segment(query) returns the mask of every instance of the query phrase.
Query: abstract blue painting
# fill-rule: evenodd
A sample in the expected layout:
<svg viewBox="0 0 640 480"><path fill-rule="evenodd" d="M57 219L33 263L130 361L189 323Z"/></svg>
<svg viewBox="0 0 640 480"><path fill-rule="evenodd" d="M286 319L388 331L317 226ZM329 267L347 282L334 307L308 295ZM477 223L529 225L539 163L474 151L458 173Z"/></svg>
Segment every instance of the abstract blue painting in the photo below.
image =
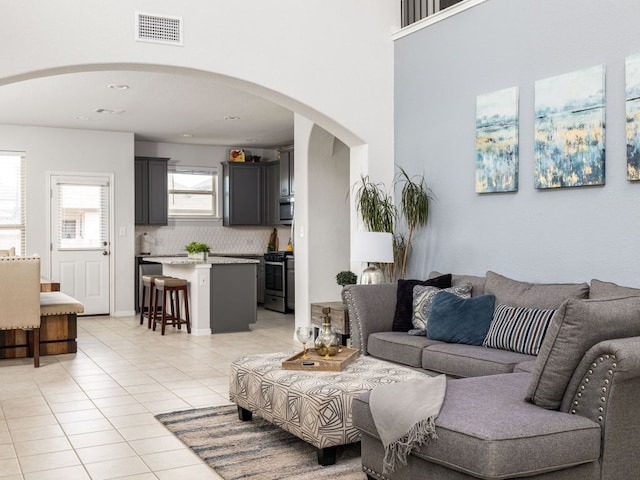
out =
<svg viewBox="0 0 640 480"><path fill-rule="evenodd" d="M626 58L626 133L627 155L627 180L634 181L640 180L640 74L640 54L636 54Z"/></svg>
<svg viewBox="0 0 640 480"><path fill-rule="evenodd" d="M475 192L480 193L511 192L518 190L518 87L506 89L478 96L476 106L476 171Z"/></svg>
<svg viewBox="0 0 640 480"><path fill-rule="evenodd" d="M535 143L534 180L535 188L541 189L595 185L603 185L605 181L605 70L603 64L578 71L537 81L535 85Z"/></svg>

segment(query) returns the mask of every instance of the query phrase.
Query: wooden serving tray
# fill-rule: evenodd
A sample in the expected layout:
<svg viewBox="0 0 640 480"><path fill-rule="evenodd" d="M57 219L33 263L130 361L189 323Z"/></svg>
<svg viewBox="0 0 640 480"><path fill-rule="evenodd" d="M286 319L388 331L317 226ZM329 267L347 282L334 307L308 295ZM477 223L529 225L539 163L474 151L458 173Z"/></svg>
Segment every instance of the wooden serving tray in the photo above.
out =
<svg viewBox="0 0 640 480"><path fill-rule="evenodd" d="M308 359L302 360L303 352L299 352L282 362L282 368L286 370L328 371L341 371L356 360L359 356L359 350L345 347L341 347L340 351L334 356L326 358L317 354L313 348L307 350ZM311 365L303 365L303 363L313 362Z"/></svg>

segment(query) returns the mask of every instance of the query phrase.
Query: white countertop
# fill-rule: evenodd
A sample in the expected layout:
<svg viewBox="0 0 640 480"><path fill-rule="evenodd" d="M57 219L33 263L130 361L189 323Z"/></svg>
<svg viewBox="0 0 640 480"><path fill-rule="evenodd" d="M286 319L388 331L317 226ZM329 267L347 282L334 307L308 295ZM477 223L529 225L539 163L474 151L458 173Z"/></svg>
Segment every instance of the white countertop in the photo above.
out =
<svg viewBox="0 0 640 480"><path fill-rule="evenodd" d="M145 261L169 265L191 265L208 264L212 265L233 264L256 264L260 263L259 260L242 258L211 256L206 260L201 260L191 259L187 257L166 257L160 256L158 257L146 256L142 259Z"/></svg>

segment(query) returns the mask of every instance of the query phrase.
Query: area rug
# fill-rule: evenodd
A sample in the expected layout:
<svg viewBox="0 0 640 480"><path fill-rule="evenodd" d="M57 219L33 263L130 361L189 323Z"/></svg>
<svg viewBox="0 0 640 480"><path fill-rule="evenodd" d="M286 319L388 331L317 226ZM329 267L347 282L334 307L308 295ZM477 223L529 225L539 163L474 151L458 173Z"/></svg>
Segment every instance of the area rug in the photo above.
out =
<svg viewBox="0 0 640 480"><path fill-rule="evenodd" d="M255 415L252 421L239 421L236 405L215 407L196 409L157 415L157 419L210 466L215 472L226 480L280 480L325 479L358 480L366 479L366 475L362 472L359 443L338 447L336 465L322 467L317 462L316 448Z"/></svg>

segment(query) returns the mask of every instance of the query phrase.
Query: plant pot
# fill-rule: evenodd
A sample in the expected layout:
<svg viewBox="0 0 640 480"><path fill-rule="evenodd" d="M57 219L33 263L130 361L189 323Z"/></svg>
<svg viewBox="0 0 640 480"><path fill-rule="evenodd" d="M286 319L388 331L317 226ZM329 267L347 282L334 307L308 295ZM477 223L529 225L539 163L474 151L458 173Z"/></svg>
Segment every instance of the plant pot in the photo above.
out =
<svg viewBox="0 0 640 480"><path fill-rule="evenodd" d="M208 252L196 252L192 253L188 253L188 257L189 259L198 260L207 260L208 256Z"/></svg>

